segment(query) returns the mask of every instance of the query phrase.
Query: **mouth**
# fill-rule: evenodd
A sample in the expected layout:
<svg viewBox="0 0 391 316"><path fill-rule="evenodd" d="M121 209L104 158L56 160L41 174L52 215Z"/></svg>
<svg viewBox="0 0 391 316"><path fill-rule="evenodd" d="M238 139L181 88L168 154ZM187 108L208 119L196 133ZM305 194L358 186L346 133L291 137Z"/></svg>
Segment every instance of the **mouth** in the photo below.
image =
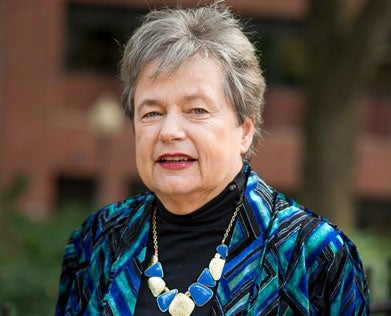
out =
<svg viewBox="0 0 391 316"><path fill-rule="evenodd" d="M197 160L192 157L181 153L177 153L173 154L164 154L158 157L157 162L160 166L161 167L167 170L174 171L184 170L189 168L194 165L193 164Z"/></svg>
<svg viewBox="0 0 391 316"><path fill-rule="evenodd" d="M167 156L159 158L158 162L182 162L195 161L195 159L188 157L178 156L180 157L168 157Z"/></svg>
<svg viewBox="0 0 391 316"><path fill-rule="evenodd" d="M197 160L192 157L187 155L181 154L166 154L159 156L157 160L158 163L176 163L193 162Z"/></svg>

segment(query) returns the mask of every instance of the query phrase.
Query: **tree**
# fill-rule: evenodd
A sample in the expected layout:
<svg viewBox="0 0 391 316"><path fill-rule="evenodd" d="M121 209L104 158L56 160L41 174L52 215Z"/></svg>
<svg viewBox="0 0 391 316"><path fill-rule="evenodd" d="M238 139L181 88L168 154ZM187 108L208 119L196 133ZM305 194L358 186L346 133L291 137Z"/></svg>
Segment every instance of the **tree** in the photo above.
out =
<svg viewBox="0 0 391 316"><path fill-rule="evenodd" d="M391 0L367 0L357 14L351 17L347 13L347 1L339 0L311 0L308 18L308 31L307 44L309 64L308 83L308 96L305 120L305 149L303 171L302 199L308 207L315 209L343 228L351 228L354 224L354 173L358 110L357 99L364 90L368 79L375 67L376 53L380 45L390 39L391 31Z"/></svg>

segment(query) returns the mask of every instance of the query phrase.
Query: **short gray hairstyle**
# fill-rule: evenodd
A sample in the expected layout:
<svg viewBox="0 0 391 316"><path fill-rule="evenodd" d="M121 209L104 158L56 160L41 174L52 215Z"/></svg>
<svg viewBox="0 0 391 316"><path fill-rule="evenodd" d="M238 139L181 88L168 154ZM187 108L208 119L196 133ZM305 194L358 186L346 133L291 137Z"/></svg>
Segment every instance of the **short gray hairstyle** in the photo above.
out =
<svg viewBox="0 0 391 316"><path fill-rule="evenodd" d="M254 120L255 128L253 141L246 155L247 160L251 158L256 151L257 144L261 136L263 120L262 115L264 104L265 83L254 46L243 32L240 22L226 6L218 2L210 5L194 8L165 8L158 10L154 10L145 15L141 25L127 42L120 65L120 75L124 88L122 98L122 106L134 125L134 101L135 89L141 72L149 63L156 60L160 63L156 72L155 77L164 72L173 72L188 59L194 56L212 57L218 60L223 75L222 86L228 100L235 110L240 125L249 119Z"/></svg>

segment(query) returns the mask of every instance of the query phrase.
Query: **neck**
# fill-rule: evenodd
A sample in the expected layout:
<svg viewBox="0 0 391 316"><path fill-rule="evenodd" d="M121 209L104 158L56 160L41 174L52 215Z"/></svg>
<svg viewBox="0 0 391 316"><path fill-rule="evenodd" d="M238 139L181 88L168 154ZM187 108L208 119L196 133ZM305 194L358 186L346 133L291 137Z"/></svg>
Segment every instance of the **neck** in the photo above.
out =
<svg viewBox="0 0 391 316"><path fill-rule="evenodd" d="M169 197L163 196L156 194L159 199L167 210L172 213L178 215L186 215L191 213L198 209L218 195L221 192L217 192L217 194L200 194L195 197L192 196L191 198L187 195L178 195L180 196L170 195Z"/></svg>
<svg viewBox="0 0 391 316"><path fill-rule="evenodd" d="M161 194L161 192L155 192L157 197L163 205L166 210L173 214L178 215L185 215L190 214L197 210L211 201L221 193L222 193L225 189L235 178L241 170L242 166L241 166L229 181L225 181L220 185L211 190L210 189L202 191L200 191L184 194Z"/></svg>

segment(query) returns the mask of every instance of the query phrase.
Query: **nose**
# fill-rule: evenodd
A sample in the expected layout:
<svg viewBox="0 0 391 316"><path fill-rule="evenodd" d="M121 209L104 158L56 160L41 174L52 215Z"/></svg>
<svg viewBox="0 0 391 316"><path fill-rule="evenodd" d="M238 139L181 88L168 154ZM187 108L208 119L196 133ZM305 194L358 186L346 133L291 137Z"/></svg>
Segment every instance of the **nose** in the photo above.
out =
<svg viewBox="0 0 391 316"><path fill-rule="evenodd" d="M162 121L160 132L159 139L164 142L169 142L182 140L185 138L186 134L184 128L183 129L184 125L183 119L180 114L176 113L168 112L170 113L167 113Z"/></svg>

